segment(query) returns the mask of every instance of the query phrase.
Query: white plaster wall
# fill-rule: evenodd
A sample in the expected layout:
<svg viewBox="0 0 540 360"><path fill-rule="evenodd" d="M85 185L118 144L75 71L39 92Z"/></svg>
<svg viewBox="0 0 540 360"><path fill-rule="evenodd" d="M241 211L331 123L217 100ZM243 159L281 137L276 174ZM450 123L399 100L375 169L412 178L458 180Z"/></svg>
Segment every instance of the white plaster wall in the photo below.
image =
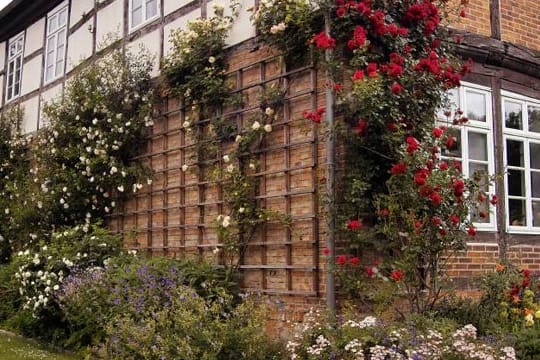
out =
<svg viewBox="0 0 540 360"><path fill-rule="evenodd" d="M5 40L4 42L0 42L0 69L4 69L5 68L5 64L6 48L7 43ZM1 81L0 84L2 84Z"/></svg>
<svg viewBox="0 0 540 360"><path fill-rule="evenodd" d="M71 2L70 25L70 27L77 23L81 18L81 17L90 12L93 8L94 0L73 0Z"/></svg>
<svg viewBox="0 0 540 360"><path fill-rule="evenodd" d="M164 16L165 16L186 5L192 1L190 0L164 0L163 10L164 12Z"/></svg>
<svg viewBox="0 0 540 360"><path fill-rule="evenodd" d="M48 121L44 118L43 113L43 109L45 104L61 100L62 91L63 87L63 84L59 84L46 91L41 93L40 104L41 114L39 114L39 129L47 125Z"/></svg>
<svg viewBox="0 0 540 360"><path fill-rule="evenodd" d="M234 45L251 38L255 36L255 29L251 23L250 18L251 12L248 12L247 9L254 6L255 4L254 0L239 0L240 7L239 10L239 15L234 19L232 27L229 31L229 36L226 43L230 46ZM225 14L230 16L231 12L228 1L218 1L214 0L207 3L207 12L208 16L214 16L214 4L222 5L225 9Z"/></svg>
<svg viewBox="0 0 540 360"><path fill-rule="evenodd" d="M187 26L187 22L194 20L200 17L201 13L200 8L197 9L189 13L184 16L177 19L165 26L164 27L164 53L165 57L171 50L171 45L169 41L170 32L174 29L185 29Z"/></svg>
<svg viewBox="0 0 540 360"><path fill-rule="evenodd" d="M4 75L0 75L0 107L3 101L4 95L4 85L3 87L4 81Z"/></svg>
<svg viewBox="0 0 540 360"><path fill-rule="evenodd" d="M22 71L22 86L21 91L22 95L24 95L39 88L41 79L43 75L42 70L42 55L40 54L24 64Z"/></svg>
<svg viewBox="0 0 540 360"><path fill-rule="evenodd" d="M128 47L135 55L141 50L141 46L145 49L150 52L153 57L153 67L151 72L151 76L154 77L159 75L159 58L158 58L160 47L160 33L158 29L149 33L142 37L137 38L134 42L129 43Z"/></svg>
<svg viewBox="0 0 540 360"><path fill-rule="evenodd" d="M92 54L93 38L93 34L88 30L88 26L94 22L90 18L87 22L69 37L68 42L67 66L66 70L69 71L75 66L79 64L83 60L91 56Z"/></svg>
<svg viewBox="0 0 540 360"><path fill-rule="evenodd" d="M97 26L96 24L97 45L98 49L102 49L111 43L111 34L115 38L121 37L123 33L123 19L124 15L123 8L123 0L116 0L96 13L97 15Z"/></svg>
<svg viewBox="0 0 540 360"><path fill-rule="evenodd" d="M38 50L43 47L44 39L45 25L46 21L45 18L41 18L41 19L34 23L29 27L27 28L25 40L25 48L24 55L26 56Z"/></svg>
<svg viewBox="0 0 540 360"><path fill-rule="evenodd" d="M38 118L38 112L39 96L36 95L21 104L24 110L24 114L22 124L22 130L24 134L28 134L37 130Z"/></svg>

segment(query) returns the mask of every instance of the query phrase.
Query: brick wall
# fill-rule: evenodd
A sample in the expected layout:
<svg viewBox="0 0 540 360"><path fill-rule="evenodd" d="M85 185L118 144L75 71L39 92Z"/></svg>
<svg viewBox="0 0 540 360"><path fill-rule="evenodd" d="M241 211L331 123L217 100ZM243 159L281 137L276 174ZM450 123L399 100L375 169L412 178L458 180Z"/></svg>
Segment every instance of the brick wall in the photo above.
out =
<svg viewBox="0 0 540 360"><path fill-rule="evenodd" d="M540 14L538 11L539 4L537 0L500 0L500 26L501 40L533 50L540 51ZM486 36L492 36L490 17L490 0L468 0L465 18L459 17L457 9L462 0L452 0L450 3L450 26L454 28Z"/></svg>
<svg viewBox="0 0 540 360"><path fill-rule="evenodd" d="M540 3L536 0L501 0L501 18L502 40L526 47L535 50L540 50L540 14L539 9Z"/></svg>

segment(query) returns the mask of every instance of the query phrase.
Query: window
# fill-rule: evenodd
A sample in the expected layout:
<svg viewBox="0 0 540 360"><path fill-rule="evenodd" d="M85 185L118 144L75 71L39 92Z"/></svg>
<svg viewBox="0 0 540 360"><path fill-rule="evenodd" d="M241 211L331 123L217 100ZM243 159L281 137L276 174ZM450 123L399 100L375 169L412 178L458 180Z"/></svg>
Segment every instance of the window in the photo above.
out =
<svg viewBox="0 0 540 360"><path fill-rule="evenodd" d="M158 16L158 5L157 0L129 0L129 25L130 29L134 29Z"/></svg>
<svg viewBox="0 0 540 360"><path fill-rule="evenodd" d="M445 158L460 162L464 175L471 177L477 174L484 176L494 174L494 169L492 119L491 104L491 94L488 88L468 84L464 84L458 89L453 89L449 94L452 114L459 109L469 119L466 126L454 126L451 122L453 118L448 118L439 114L440 122L448 127L448 131L456 140L453 148L445 150L442 154ZM494 230L496 225L494 210L487 199L476 212L472 214L472 219L479 229L485 229ZM494 187L485 182L481 185L487 193L494 193Z"/></svg>
<svg viewBox="0 0 540 360"><path fill-rule="evenodd" d="M507 92L503 92L504 140L504 163L506 171L505 175L507 222L509 230L519 232L540 231L540 102L532 99Z"/></svg>
<svg viewBox="0 0 540 360"><path fill-rule="evenodd" d="M8 45L8 59L6 77L7 75L6 90L6 101L9 101L19 96L21 92L21 87L22 71L24 47L24 33L22 33L9 40Z"/></svg>
<svg viewBox="0 0 540 360"><path fill-rule="evenodd" d="M45 83L49 82L63 75L65 68L66 39L67 35L67 27L68 11L67 4L62 4L50 13L49 13L47 17L45 62L44 79Z"/></svg>

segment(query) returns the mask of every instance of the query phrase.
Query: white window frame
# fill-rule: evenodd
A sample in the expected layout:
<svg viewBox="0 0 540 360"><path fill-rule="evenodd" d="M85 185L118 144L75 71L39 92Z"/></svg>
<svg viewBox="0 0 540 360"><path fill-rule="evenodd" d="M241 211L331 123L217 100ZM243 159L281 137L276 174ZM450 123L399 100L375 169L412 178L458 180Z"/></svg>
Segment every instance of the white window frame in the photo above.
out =
<svg viewBox="0 0 540 360"><path fill-rule="evenodd" d="M49 83L61 77L65 74L66 64L66 55L69 15L67 0L47 14L46 31L45 50L44 57L45 57L43 73L44 84ZM52 67L52 75L48 77L48 68ZM62 48L59 52L59 40L62 41ZM58 23L62 18L62 13L65 19L63 23ZM51 65L49 54L51 54L53 63ZM54 23L57 27L52 27Z"/></svg>
<svg viewBox="0 0 540 360"><path fill-rule="evenodd" d="M461 109L466 117L468 112L466 97L468 92L478 93L484 95L485 99L485 106L486 122L470 120L464 125L452 125L452 118L447 119L439 113L439 123L456 130L460 130L461 146L461 158L451 157L444 157L450 159L455 159L460 161L462 166L462 173L467 177L474 175L469 173L469 165L472 163L487 165L488 176L495 173L495 164L492 123L493 125L492 99L491 88L466 82L462 82L461 88L453 89L457 92L456 103L451 104L451 110ZM473 132L486 135L487 157L487 161L471 160L469 156L469 133ZM487 198L486 203L489 214L489 222L474 222L474 226L479 230L484 231L497 231L496 209ZM489 194L494 194L496 190L492 182L487 189Z"/></svg>
<svg viewBox="0 0 540 360"><path fill-rule="evenodd" d="M502 99L503 129L504 153L504 166L507 171L509 169L524 170L524 178L525 196L514 196L509 194L508 179L508 172L505 171L504 181L505 187L505 201L507 212L505 221L509 232L514 233L528 234L532 233L536 234L540 233L540 226L533 226L533 210L532 205L533 201L540 201L540 198L532 198L532 188L531 173L535 170L531 170L530 163L530 149L529 145L532 143L540 144L540 132L529 131L528 126L528 106L531 105L536 107L540 107L540 100L535 99L507 91L501 90ZM511 128L507 128L504 116L505 112L505 101L521 104L522 114L522 125L523 129L520 130ZM523 167L508 166L507 161L507 140L516 140L523 143ZM520 200L525 200L525 213L526 225L511 225L509 215L509 200L513 198Z"/></svg>
<svg viewBox="0 0 540 360"><path fill-rule="evenodd" d="M22 87L22 73L24 57L24 48L25 36L24 31L8 40L8 56L6 70L6 92L5 97L6 103L15 99L21 95ZM12 81L12 85L10 88L10 78ZM12 46L15 49L12 51ZM19 66L17 69L17 62Z"/></svg>
<svg viewBox="0 0 540 360"><path fill-rule="evenodd" d="M141 22L137 24L133 24L133 0L129 0L128 12L129 24L129 31L131 32L136 30L144 26L148 23L160 17L160 7L159 0L141 0L141 7L142 11L141 18ZM146 16L147 10L147 6L149 1L154 1L156 5L156 13L154 16L147 18Z"/></svg>

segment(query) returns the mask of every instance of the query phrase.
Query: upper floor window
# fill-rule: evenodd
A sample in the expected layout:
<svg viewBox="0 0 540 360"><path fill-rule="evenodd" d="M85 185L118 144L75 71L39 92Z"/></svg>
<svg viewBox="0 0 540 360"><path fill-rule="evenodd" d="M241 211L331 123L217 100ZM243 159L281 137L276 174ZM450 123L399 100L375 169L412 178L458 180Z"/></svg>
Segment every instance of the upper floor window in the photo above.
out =
<svg viewBox="0 0 540 360"><path fill-rule="evenodd" d="M491 97L490 89L470 84L464 85L457 89L453 89L449 94L452 114L459 110L468 120L465 126L456 126L451 122L453 118L439 115L441 122L448 127L448 131L455 140L453 147L442 152L443 157L456 161L461 164L463 174L469 177L480 175L482 179L487 179L487 176L494 173L493 137L492 124ZM494 211L487 197L470 217L479 229L494 230L496 225ZM485 180L481 185L486 193L494 193L495 188Z"/></svg>
<svg viewBox="0 0 540 360"><path fill-rule="evenodd" d="M158 4L157 0L129 0L129 26L131 30L138 27L144 23L150 21L158 16Z"/></svg>
<svg viewBox="0 0 540 360"><path fill-rule="evenodd" d="M45 65L44 74L44 81L47 83L63 75L65 68L65 58L66 48L67 28L68 10L67 3L64 3L48 14L47 18L46 39Z"/></svg>
<svg viewBox="0 0 540 360"><path fill-rule="evenodd" d="M21 86L24 45L24 33L22 33L9 40L8 47L8 59L6 77L7 75L6 90L6 101L9 101L19 96L21 92Z"/></svg>
<svg viewBox="0 0 540 360"><path fill-rule="evenodd" d="M522 232L540 231L540 101L507 92L503 92L504 144L505 185L507 190L506 194L507 222L510 230Z"/></svg>

